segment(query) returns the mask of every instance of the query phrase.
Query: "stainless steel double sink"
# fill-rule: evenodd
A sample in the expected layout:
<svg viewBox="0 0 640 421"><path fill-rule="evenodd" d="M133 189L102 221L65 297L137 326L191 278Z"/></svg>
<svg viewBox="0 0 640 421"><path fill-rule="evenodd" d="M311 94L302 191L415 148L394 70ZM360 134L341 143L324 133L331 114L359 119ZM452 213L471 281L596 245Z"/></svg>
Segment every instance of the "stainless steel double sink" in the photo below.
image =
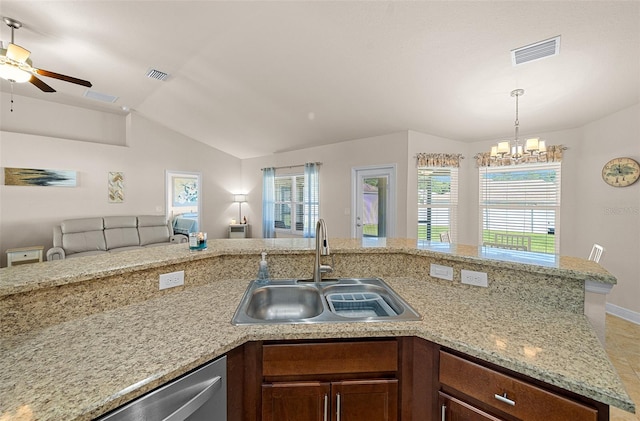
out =
<svg viewBox="0 0 640 421"><path fill-rule="evenodd" d="M421 320L421 316L380 278L340 278L338 279L326 279L321 282L291 279L285 280L271 280L266 284L262 284L258 281L251 281L232 319L233 325L263 324L327 323L334 322L414 321Z"/></svg>

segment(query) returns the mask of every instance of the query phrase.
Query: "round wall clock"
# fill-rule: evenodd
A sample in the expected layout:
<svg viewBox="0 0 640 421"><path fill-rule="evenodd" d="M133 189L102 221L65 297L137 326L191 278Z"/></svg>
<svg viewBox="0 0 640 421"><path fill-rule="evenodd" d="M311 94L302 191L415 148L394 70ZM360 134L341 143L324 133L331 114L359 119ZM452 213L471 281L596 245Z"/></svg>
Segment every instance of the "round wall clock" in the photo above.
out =
<svg viewBox="0 0 640 421"><path fill-rule="evenodd" d="M636 161L627 157L623 157L619 158L614 158L605 164L602 170L602 179L608 184L615 187L624 187L629 186L637 181L640 176L640 164Z"/></svg>

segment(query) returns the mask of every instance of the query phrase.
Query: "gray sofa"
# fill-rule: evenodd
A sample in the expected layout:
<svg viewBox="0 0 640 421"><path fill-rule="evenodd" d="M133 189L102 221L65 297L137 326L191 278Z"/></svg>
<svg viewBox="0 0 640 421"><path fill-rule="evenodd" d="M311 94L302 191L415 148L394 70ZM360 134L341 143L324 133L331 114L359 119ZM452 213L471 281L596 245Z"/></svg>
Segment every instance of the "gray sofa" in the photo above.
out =
<svg viewBox="0 0 640 421"><path fill-rule="evenodd" d="M164 216L111 216L64 220L60 226L55 226L53 230L53 247L46 252L47 261L76 257L123 251L145 247L188 242L188 236L173 233L172 224L166 220Z"/></svg>

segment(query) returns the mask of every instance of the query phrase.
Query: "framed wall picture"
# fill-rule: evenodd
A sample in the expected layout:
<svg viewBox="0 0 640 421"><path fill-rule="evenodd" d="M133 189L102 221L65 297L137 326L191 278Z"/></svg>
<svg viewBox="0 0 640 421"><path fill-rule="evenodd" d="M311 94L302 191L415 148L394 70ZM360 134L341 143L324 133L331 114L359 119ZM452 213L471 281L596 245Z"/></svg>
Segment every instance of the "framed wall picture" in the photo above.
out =
<svg viewBox="0 0 640 421"><path fill-rule="evenodd" d="M108 172L108 199L109 203L122 203L124 200L124 172Z"/></svg>
<svg viewBox="0 0 640 421"><path fill-rule="evenodd" d="M171 178L172 184L172 205L176 207L197 206L198 202L198 192L197 177L192 177L174 176Z"/></svg>
<svg viewBox="0 0 640 421"><path fill-rule="evenodd" d="M67 170L38 169L26 168L10 168L4 167L4 185L18 186L71 187L75 187L77 183L77 171Z"/></svg>

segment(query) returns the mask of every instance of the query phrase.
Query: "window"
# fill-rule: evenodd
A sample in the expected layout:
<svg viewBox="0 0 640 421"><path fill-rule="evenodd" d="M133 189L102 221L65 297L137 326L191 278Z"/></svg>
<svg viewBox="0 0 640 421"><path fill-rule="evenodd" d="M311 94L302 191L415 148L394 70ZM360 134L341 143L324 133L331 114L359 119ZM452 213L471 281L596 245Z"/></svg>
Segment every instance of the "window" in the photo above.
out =
<svg viewBox="0 0 640 421"><path fill-rule="evenodd" d="M505 167L481 167L479 180L480 198L480 238L483 245L534 251L544 253L557 254L559 250L561 163L549 163L547 164L527 164Z"/></svg>
<svg viewBox="0 0 640 421"><path fill-rule="evenodd" d="M295 234L303 235L304 227L304 202L303 198L304 190L304 175L301 174L297 175L275 176L275 211L274 226L277 231Z"/></svg>
<svg viewBox="0 0 640 421"><path fill-rule="evenodd" d="M440 241L440 234L449 232L450 242L456 242L457 236L458 177L458 168L426 167L418 167L418 240Z"/></svg>

